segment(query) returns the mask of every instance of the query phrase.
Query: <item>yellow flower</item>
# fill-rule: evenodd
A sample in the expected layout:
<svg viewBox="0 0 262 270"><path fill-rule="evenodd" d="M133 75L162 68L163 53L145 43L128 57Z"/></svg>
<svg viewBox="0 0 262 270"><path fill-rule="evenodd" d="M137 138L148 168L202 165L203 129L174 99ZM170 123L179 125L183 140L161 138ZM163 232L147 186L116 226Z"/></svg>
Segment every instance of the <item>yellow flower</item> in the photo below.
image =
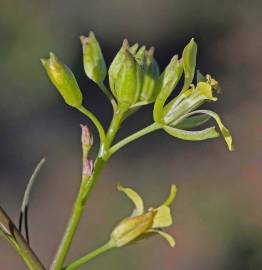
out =
<svg viewBox="0 0 262 270"><path fill-rule="evenodd" d="M135 240L148 235L151 233L158 233L167 240L171 247L175 247L175 239L170 235L162 231L162 228L171 226L173 224L173 220L171 215L170 206L174 199L176 195L177 191L177 187L174 185L171 186L171 190L169 195L166 201L160 206L156 208L150 208L146 211L144 211L144 206L142 198L133 190L130 188L126 188L118 184L118 190L123 192L132 200L135 205L135 208L131 215L120 222L111 233L111 242L114 246L119 247L126 245Z"/></svg>

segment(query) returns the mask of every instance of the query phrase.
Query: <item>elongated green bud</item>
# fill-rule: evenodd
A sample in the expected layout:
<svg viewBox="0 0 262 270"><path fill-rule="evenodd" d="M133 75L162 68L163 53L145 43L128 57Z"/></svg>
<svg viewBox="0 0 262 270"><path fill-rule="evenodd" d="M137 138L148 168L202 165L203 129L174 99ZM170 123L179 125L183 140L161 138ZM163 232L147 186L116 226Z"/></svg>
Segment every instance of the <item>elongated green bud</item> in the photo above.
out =
<svg viewBox="0 0 262 270"><path fill-rule="evenodd" d="M141 68L133 55L129 50L129 48L127 40L124 40L123 45L113 61L109 69L109 79L111 90L119 104L125 104L127 107L135 104L139 97L141 86Z"/></svg>
<svg viewBox="0 0 262 270"><path fill-rule="evenodd" d="M156 99L156 101L154 107L153 116L154 114L154 120L157 122L162 122L163 120L163 109L166 101L173 91L178 83L182 75L183 71L183 66L181 61L179 60L177 55L175 55L162 73L158 80L157 85L157 90L159 93Z"/></svg>
<svg viewBox="0 0 262 270"><path fill-rule="evenodd" d="M193 78L194 78L196 62L197 49L197 45L193 37L188 44L186 46L183 51L182 57L184 73L185 77L184 80L184 84L181 92L183 93L184 91L188 90L189 87L192 82Z"/></svg>
<svg viewBox="0 0 262 270"><path fill-rule="evenodd" d="M158 90L156 86L157 81L159 77L159 67L153 55L154 55L154 48L152 47L146 52L145 57L145 59L143 80L141 92L140 97L140 101L153 102L158 94Z"/></svg>
<svg viewBox="0 0 262 270"><path fill-rule="evenodd" d="M128 46L128 41L125 39L123 42L122 46L119 51L116 55L111 64L109 68L109 82L111 90L115 97L116 97L115 85L118 75L119 74L124 61L125 55L124 53L127 48L128 50L129 44Z"/></svg>
<svg viewBox="0 0 262 270"><path fill-rule="evenodd" d="M111 240L113 244L117 247L120 247L126 245L140 236L153 226L154 218L156 211L152 210L144 214L137 216L127 218L120 222L112 232L111 235Z"/></svg>
<svg viewBox="0 0 262 270"><path fill-rule="evenodd" d="M70 69L64 64L60 62L56 55L54 53L50 53L50 58L48 59L41 59L41 61L43 65L46 70L49 77L52 82L64 99L67 104L73 107L77 107L81 106L82 102L82 94L74 75Z"/></svg>
<svg viewBox="0 0 262 270"><path fill-rule="evenodd" d="M100 46L93 32L90 32L89 36L88 37L82 36L80 38L82 44L83 50L83 59L84 69L87 76L92 80L97 83L99 83L103 82L106 76L107 72L106 64L105 63Z"/></svg>

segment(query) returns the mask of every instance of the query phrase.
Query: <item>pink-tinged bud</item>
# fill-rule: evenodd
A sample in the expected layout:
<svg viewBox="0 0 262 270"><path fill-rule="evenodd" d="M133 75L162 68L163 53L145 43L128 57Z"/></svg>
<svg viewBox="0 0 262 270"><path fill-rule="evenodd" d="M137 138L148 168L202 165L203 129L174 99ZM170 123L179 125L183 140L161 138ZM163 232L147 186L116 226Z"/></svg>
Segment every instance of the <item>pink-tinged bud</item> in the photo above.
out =
<svg viewBox="0 0 262 270"><path fill-rule="evenodd" d="M91 135L89 130L87 126L85 125L80 124L82 125L80 125L82 129L82 135L81 137L82 145L85 146L91 147L93 144L93 139L92 135Z"/></svg>
<svg viewBox="0 0 262 270"><path fill-rule="evenodd" d="M83 175L86 176L90 177L93 171L93 161L91 160L85 160L83 163Z"/></svg>

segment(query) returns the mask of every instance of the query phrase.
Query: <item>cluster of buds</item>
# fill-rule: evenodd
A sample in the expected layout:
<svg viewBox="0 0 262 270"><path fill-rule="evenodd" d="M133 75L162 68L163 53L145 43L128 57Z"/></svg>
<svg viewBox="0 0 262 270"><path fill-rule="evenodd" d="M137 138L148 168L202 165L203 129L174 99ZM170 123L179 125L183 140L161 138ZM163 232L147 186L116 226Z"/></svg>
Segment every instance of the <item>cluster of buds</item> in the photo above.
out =
<svg viewBox="0 0 262 270"><path fill-rule="evenodd" d="M175 241L173 237L167 233L162 231L162 228L171 226L173 224L173 220L170 209L170 205L171 205L176 196L177 191L177 187L174 185L171 186L171 191L169 196L165 202L160 206L156 208L150 208L146 211L144 210L144 206L142 198L133 190L130 188L126 188L119 185L118 189L126 194L133 202L135 206L134 210L130 216L122 220L114 229L111 234L111 238L110 242L113 246L117 247L121 247L125 245L129 244L136 240L149 236L151 236L156 233L162 236L167 240L171 247L175 247Z"/></svg>
<svg viewBox="0 0 262 270"><path fill-rule="evenodd" d="M196 141L219 137L221 132L225 140L229 150L233 150L232 138L227 128L223 125L219 116L214 112L207 110L198 110L205 102L216 101L218 98L213 96L213 92L219 89L217 81L208 74L205 78L202 74L198 73L196 85L193 84L195 73L197 49L197 45L193 39L187 44L183 51L181 59L178 55L173 56L170 62L161 74L160 74L158 65L154 57L154 49L152 46L148 51L144 45L140 47L137 43L129 47L128 40L124 40L122 46L111 64L108 71L111 92L105 87L104 82L107 73L107 69L100 46L93 33L91 32L88 37L81 36L81 40L83 48L83 62L86 75L97 84L118 108L127 115L136 110L143 105L154 103L153 117L155 122L169 134L180 139ZM51 80L65 100L67 104L78 108L82 103L82 95L78 85L74 76L70 69L59 61L57 57L51 53L49 59L43 59L42 62ZM219 134L213 126L199 131L195 131L189 130L203 124L208 121L211 117L217 122L220 132ZM183 85L179 94L169 102L168 100L177 87L182 77L184 77Z"/></svg>
<svg viewBox="0 0 262 270"><path fill-rule="evenodd" d="M159 68L157 63L154 58L154 48L152 47L147 51L145 46L139 47L138 43L130 47L127 40L125 39L120 50L115 57L109 69L109 77L110 87L112 92L120 107L128 109L153 102L157 95L156 83L159 76Z"/></svg>

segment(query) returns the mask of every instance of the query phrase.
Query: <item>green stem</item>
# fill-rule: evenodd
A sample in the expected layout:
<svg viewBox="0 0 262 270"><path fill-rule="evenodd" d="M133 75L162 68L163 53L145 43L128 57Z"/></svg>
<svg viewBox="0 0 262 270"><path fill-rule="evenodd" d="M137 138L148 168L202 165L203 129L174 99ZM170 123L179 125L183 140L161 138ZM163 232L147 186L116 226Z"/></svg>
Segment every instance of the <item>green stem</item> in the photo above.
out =
<svg viewBox="0 0 262 270"><path fill-rule="evenodd" d="M24 238L18 230L4 210L0 207L0 236L2 236L8 241L10 245L14 247L17 252L21 257L30 270L45 270L45 268L37 256L30 247Z"/></svg>
<svg viewBox="0 0 262 270"><path fill-rule="evenodd" d="M112 105L114 111L116 111L117 107L117 104L114 98L111 93L105 85L104 82L99 82L98 85L100 88L110 101Z"/></svg>
<svg viewBox="0 0 262 270"><path fill-rule="evenodd" d="M81 106L77 108L77 109L89 118L93 123L97 129L100 137L100 142L103 142L105 139L105 132L103 128L103 127L100 122L93 113L86 109L85 107Z"/></svg>
<svg viewBox="0 0 262 270"><path fill-rule="evenodd" d="M111 147L109 151L109 154L110 156L126 145L135 140L141 137L158 129L161 129L162 125L157 123L154 123L137 132L127 137Z"/></svg>
<svg viewBox="0 0 262 270"><path fill-rule="evenodd" d="M65 232L55 257L49 270L60 270L62 267L66 256L72 243L73 237L76 231L81 217L84 210L84 207L89 194L92 190L97 179L105 163L102 158L98 157L95 162L93 172L89 179L83 177L81 186L75 202L74 207Z"/></svg>
<svg viewBox="0 0 262 270"><path fill-rule="evenodd" d="M119 108L114 112L113 118L109 127L107 134L106 146L109 147L114 139L117 132L118 131L123 120L124 112L125 114L125 109Z"/></svg>
<svg viewBox="0 0 262 270"><path fill-rule="evenodd" d="M90 194L93 189L97 179L103 168L105 164L112 154L128 143L144 135L157 129L161 128L161 125L155 123L132 135L123 140L114 146L110 149L112 143L118 130L119 130L121 124L125 113L125 108L118 108L115 112L114 110L114 115L106 135L105 136L104 131L100 123L95 116L83 107L77 108L90 118L96 126L99 132L101 140L100 148L98 156L95 162L93 171L91 176L87 179L82 179L82 183L74 205L73 211L72 213L64 235L52 264L49 270L61 270L66 256L72 243L73 237L76 231L85 206L87 200ZM82 264L90 259L107 250L109 246L105 245L100 249L89 254L80 260L81 264ZM68 268L71 269L76 269L74 268Z"/></svg>
<svg viewBox="0 0 262 270"><path fill-rule="evenodd" d="M73 270L77 269L81 266L85 264L99 255L102 254L115 247L110 241L109 242L93 251L82 257L73 262L64 268L63 270Z"/></svg>
<svg viewBox="0 0 262 270"><path fill-rule="evenodd" d="M92 113L87 110L83 107L77 108L91 119L96 126L99 132L101 141L99 153L97 158L94 164L94 168L92 174L88 180L82 179L82 183L74 205L74 207L70 218L65 232L54 259L50 268L50 270L60 270L62 267L66 256L72 243L73 237L76 231L86 203L90 193L92 190L98 177L104 166L109 157L107 153L119 127L120 127L123 116L123 111L118 109L114 113L107 135L105 136L103 128L100 123Z"/></svg>

